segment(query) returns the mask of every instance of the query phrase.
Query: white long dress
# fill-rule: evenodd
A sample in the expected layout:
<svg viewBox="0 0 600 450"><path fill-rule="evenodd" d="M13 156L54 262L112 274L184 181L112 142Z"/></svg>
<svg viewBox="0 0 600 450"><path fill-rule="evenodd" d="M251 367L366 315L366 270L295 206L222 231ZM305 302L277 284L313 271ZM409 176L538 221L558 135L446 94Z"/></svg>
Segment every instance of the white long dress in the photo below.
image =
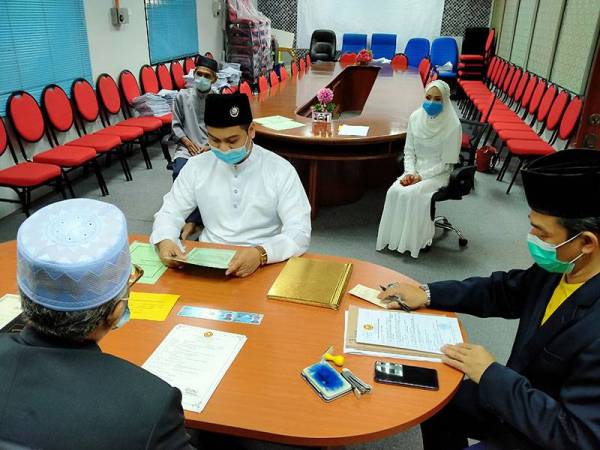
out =
<svg viewBox="0 0 600 450"><path fill-rule="evenodd" d="M403 174L388 190L378 232L376 250L383 250L386 246L391 250L402 252L409 251L412 258L417 258L420 250L431 244L435 231L434 223L431 219L430 214L431 196L441 187L447 185L454 163L458 161L458 155L460 150L461 128L459 122L450 132L445 135L444 144L440 145L439 139L422 139L416 136L411 129L414 125L413 114L409 122L404 152L404 162L405 170ZM402 186L399 180L406 174L418 174L423 178L420 182L407 186ZM447 156L451 152L445 151L449 146L456 148L455 159Z"/></svg>

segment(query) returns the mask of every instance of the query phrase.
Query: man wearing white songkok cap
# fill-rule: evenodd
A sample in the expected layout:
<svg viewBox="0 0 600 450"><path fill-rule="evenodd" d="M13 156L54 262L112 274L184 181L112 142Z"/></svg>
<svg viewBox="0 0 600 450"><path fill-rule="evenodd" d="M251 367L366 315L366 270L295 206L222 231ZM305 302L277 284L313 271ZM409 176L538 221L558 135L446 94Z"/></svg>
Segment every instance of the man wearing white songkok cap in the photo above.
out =
<svg viewBox="0 0 600 450"><path fill-rule="evenodd" d="M106 334L124 324L129 317L127 302L130 286L133 282L125 219L121 211L113 205L93 200L75 199L52 204L36 212L20 226L17 237L17 281L27 326L18 334L0 335L0 432L0 449L13 444L46 449L191 449L184 425L180 391L135 365L101 352L98 343Z"/></svg>
<svg viewBox="0 0 600 450"><path fill-rule="evenodd" d="M409 120L404 151L404 174L388 190L378 232L376 250L387 248L401 252L409 251L412 258L417 258L420 251L431 245L435 230L435 226L430 216L431 197L440 188L448 184L454 164L458 163L461 145L462 131L460 121L450 101L450 89L447 83L441 80L437 80L428 84L425 89L425 100L420 108L412 113Z"/></svg>

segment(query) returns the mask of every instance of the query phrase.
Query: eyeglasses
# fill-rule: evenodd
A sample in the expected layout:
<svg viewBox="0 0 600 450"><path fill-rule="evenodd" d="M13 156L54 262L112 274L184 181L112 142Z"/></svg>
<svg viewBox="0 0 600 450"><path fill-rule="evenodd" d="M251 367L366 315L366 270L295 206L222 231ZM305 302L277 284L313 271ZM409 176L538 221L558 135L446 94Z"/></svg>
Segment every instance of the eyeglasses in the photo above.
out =
<svg viewBox="0 0 600 450"><path fill-rule="evenodd" d="M139 265L135 264L133 264L132 271L129 278L128 284L128 288L131 289L132 286L144 275L144 271Z"/></svg>

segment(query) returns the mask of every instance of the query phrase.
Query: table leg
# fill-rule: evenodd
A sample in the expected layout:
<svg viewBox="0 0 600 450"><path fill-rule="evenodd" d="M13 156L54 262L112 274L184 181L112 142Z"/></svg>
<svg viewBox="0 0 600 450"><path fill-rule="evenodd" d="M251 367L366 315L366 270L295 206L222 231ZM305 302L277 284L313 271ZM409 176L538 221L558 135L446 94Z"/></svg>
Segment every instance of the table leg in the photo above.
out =
<svg viewBox="0 0 600 450"><path fill-rule="evenodd" d="M310 160L309 167L308 192L308 196L309 202L311 206L311 219L313 220L316 218L318 206L317 184L318 178L318 160Z"/></svg>

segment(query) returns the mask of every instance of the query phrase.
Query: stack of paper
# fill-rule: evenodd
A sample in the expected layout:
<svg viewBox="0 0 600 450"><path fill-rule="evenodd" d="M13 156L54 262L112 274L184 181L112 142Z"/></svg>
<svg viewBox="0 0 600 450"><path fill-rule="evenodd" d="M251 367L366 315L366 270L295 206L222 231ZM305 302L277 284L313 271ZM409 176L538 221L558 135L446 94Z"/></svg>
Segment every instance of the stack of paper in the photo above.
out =
<svg viewBox="0 0 600 450"><path fill-rule="evenodd" d="M182 407L188 411L201 412L246 341L246 336L198 327L178 324L170 332L144 364L142 367L182 391Z"/></svg>
<svg viewBox="0 0 600 450"><path fill-rule="evenodd" d="M147 93L135 98L132 101L132 105L137 112L142 116L162 116L171 113L172 107L173 95L163 93L163 96L151 93Z"/></svg>
<svg viewBox="0 0 600 450"><path fill-rule="evenodd" d="M144 271L144 276L137 282L145 284L155 284L162 275L167 269L162 263L152 244L142 243L135 241L130 245L130 252L132 264L139 265Z"/></svg>
<svg viewBox="0 0 600 450"><path fill-rule="evenodd" d="M282 116L276 115L278 116L271 116L255 119L254 121L267 128L279 131L301 127L306 125L303 123L297 122L292 119Z"/></svg>
<svg viewBox="0 0 600 450"><path fill-rule="evenodd" d="M429 361L439 361L442 354L441 347L447 344L455 344L463 342L460 326L457 318L434 314L409 313L398 311L387 311L359 308L351 305L346 314L344 345L344 352L354 354Z"/></svg>

